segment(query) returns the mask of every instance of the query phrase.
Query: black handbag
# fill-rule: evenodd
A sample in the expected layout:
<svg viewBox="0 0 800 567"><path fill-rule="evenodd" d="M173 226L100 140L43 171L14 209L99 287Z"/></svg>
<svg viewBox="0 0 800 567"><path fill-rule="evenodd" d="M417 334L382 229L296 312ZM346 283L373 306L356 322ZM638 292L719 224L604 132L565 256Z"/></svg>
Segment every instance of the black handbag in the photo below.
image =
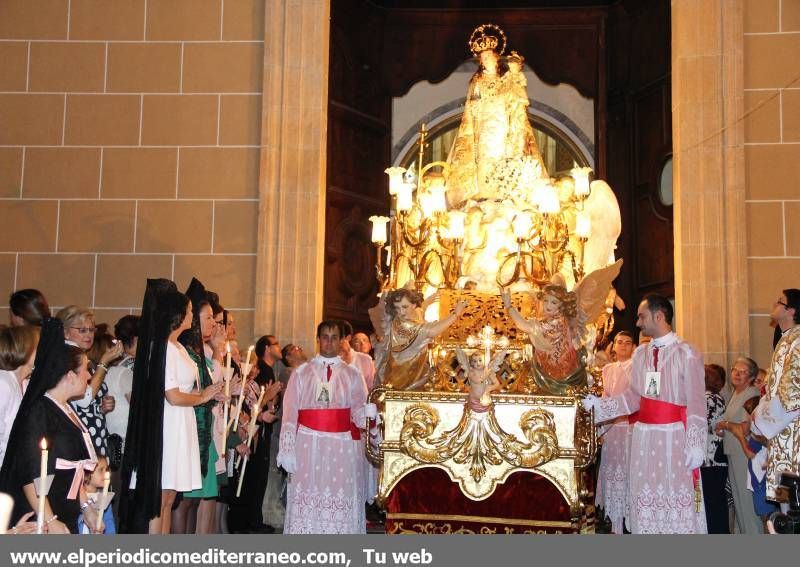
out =
<svg viewBox="0 0 800 567"><path fill-rule="evenodd" d="M106 439L106 455L108 460L109 470L116 471L120 468L122 462L123 446L123 438L118 434L110 434Z"/></svg>

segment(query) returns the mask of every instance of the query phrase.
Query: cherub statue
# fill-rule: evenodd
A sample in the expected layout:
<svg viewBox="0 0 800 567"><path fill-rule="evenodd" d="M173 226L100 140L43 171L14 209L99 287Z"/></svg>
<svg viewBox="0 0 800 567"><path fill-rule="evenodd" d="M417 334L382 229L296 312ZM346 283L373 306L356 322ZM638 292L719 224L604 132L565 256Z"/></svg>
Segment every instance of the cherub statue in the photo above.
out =
<svg viewBox="0 0 800 567"><path fill-rule="evenodd" d="M436 294L424 301L421 293L405 288L383 293L377 306L370 309L369 313L379 339L375 346L376 358L376 382L400 390L419 390L427 381L429 368L427 355L429 343L453 324L466 308L466 303L462 301L455 305L453 313L439 321L425 322L423 316L424 308L438 298Z"/></svg>
<svg viewBox="0 0 800 567"><path fill-rule="evenodd" d="M604 308L606 299L613 280L619 273L622 263L620 259L615 263L595 271L583 278L572 291L568 291L561 274L554 275L551 283L544 286L536 295L541 304L537 316L530 320L526 319L511 304L510 292L504 291L502 295L504 305L516 326L528 335L534 348L534 378L540 386L555 393L563 393L567 386L585 385L586 375L584 365L586 361L586 348L594 343L594 323Z"/></svg>
<svg viewBox="0 0 800 567"><path fill-rule="evenodd" d="M501 385L496 375L506 355L506 351L498 351L491 359L487 368L483 354L475 352L468 356L462 349L456 348L456 355L459 363L464 372L469 384L469 406L473 411L484 412L491 404L491 393L500 389Z"/></svg>

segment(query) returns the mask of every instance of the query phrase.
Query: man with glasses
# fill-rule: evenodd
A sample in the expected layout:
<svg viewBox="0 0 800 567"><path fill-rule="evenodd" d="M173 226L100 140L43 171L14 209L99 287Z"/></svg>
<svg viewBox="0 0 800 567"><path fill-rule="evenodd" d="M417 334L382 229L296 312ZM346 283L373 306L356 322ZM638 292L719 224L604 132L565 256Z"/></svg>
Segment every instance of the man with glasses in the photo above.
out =
<svg viewBox="0 0 800 567"><path fill-rule="evenodd" d="M786 471L800 474L800 289L791 288L785 290L775 302L770 316L781 332L781 337L775 348L766 380L766 392L754 413L754 430L769 439L766 478L767 499L774 499L776 487L780 484L780 474Z"/></svg>

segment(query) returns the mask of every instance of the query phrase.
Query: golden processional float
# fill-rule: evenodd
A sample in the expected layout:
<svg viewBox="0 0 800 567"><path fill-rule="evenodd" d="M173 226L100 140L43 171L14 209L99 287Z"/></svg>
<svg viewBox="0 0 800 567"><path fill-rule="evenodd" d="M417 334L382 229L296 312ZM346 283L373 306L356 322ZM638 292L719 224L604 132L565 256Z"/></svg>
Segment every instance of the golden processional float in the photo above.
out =
<svg viewBox="0 0 800 567"><path fill-rule="evenodd" d="M461 124L446 162L422 163L427 134L424 123L419 132L416 172L397 167L388 168L392 217L371 216L381 300L370 312L379 342L376 346L377 387L371 396L381 415L381 443L367 450L372 461L379 468L378 499L382 503L410 473L427 468L443 469L465 497L477 503L489 498L514 472L530 471L554 484L569 508L569 522L563 527L582 529L588 491L583 485L582 470L595 460L596 446L594 423L579 401L598 380L590 380L595 342L610 333L615 295L611 285L622 264L613 257L620 230L619 206L607 183L590 179L591 169L577 166L568 177L552 179L545 168L528 116L528 96L522 56L513 51L506 55L506 37L499 27L489 23L475 28L467 44L480 63L470 83ZM407 519L424 523L425 518L409 513Z"/></svg>

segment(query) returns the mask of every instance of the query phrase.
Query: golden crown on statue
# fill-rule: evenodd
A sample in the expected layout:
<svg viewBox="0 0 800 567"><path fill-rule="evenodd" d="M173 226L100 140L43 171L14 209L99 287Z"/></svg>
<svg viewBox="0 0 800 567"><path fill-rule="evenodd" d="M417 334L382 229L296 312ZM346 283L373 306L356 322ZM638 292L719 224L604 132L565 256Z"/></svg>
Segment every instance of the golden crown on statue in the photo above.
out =
<svg viewBox="0 0 800 567"><path fill-rule="evenodd" d="M474 29L469 39L468 44L470 50L476 57L483 51L490 50L497 51L499 55L503 54L505 50L507 42L505 34L501 28L494 24L489 23L481 25ZM502 48L498 50L498 45L502 39Z"/></svg>

